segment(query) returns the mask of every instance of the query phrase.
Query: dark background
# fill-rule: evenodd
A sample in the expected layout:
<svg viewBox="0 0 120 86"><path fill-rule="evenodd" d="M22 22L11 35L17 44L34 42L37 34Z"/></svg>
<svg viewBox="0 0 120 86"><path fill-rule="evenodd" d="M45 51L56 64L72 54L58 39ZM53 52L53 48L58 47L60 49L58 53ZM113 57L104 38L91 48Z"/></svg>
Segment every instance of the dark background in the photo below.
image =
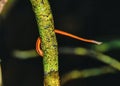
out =
<svg viewBox="0 0 120 86"><path fill-rule="evenodd" d="M36 22L34 14L31 7L31 3L27 0L17 0L16 4L15 4L5 18L1 17L0 18L0 56L2 60L3 78L3 82L4 86L43 86L43 71L42 58L38 57L30 59L23 60L15 58L16 57L11 56L11 52L16 49L22 50L26 50L35 49L35 43L38 36L38 31ZM114 39L119 39L120 35L120 24L119 26L120 21L120 17L119 8L120 10L119 0L65 0L49 0L50 2L53 14L55 25L56 28L62 30L69 32L76 35L88 38L96 39L104 42L105 41L111 41ZM105 65L105 64L94 59L89 58L86 56L81 56L81 58L78 57L80 56L71 55L67 55L59 54L59 64L60 76L61 76L69 71L76 69L83 69L97 67ZM119 86L120 84L119 82L120 78L120 73L115 73L117 74L109 74L93 77L81 79L73 80L65 84L64 86ZM63 36L57 35L57 39L58 41L59 47L69 46L70 47L80 46L81 47L87 47L93 45L91 44L90 44L74 40ZM112 51L105 53L112 56L119 60L119 49L117 50L110 50Z"/></svg>

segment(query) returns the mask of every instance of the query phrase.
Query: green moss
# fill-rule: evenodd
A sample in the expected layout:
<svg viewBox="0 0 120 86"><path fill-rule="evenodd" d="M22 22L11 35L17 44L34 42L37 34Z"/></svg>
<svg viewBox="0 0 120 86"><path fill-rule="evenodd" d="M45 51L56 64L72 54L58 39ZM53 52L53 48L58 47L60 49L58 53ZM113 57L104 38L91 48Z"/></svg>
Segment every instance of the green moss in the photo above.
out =
<svg viewBox="0 0 120 86"><path fill-rule="evenodd" d="M37 22L38 23L39 31L42 43L42 48L44 55L43 59L44 69L44 73L46 78L45 79L44 78L45 82L51 83L53 78L51 78L51 81L49 78L54 76L54 72L55 73L58 72L58 53L57 44L56 37L54 31L54 25L53 18L50 7L48 1L49 0L30 0L32 4L33 9L35 13ZM56 82L48 85L50 86L58 86L59 84L59 77L57 74L57 77L53 80L57 80L53 82ZM49 76L49 75L52 71L53 72L52 74L53 76ZM47 84L44 86L48 86ZM49 81L46 81L47 80Z"/></svg>

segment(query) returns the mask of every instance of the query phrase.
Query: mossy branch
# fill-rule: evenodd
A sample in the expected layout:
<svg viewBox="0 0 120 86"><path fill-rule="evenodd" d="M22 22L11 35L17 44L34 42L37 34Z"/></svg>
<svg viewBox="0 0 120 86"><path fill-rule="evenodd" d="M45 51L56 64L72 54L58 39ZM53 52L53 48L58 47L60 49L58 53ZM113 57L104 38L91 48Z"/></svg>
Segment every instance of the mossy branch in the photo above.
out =
<svg viewBox="0 0 120 86"><path fill-rule="evenodd" d="M35 13L38 25L40 37L41 37L42 45L42 49L44 54L43 58L44 72L44 86L57 86L61 85L59 83L58 65L58 53L57 44L56 37L54 31L54 25L53 18L50 7L48 0L30 0L32 4L33 9Z"/></svg>

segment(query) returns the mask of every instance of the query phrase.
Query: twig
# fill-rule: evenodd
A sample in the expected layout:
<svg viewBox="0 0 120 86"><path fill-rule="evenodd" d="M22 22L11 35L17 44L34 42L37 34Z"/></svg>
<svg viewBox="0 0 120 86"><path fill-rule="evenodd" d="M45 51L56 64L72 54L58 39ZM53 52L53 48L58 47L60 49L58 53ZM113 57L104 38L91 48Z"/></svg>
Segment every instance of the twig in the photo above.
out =
<svg viewBox="0 0 120 86"><path fill-rule="evenodd" d="M60 49L61 53L62 53L66 54L64 53L69 54L81 55L85 56L83 55L91 56L91 57L96 59L100 61L105 63L106 64L107 64L116 69L120 71L120 61L119 61L115 59L113 58L115 57L111 57L109 56L96 51L87 49L81 47L73 48L69 48L66 47L62 48L62 52Z"/></svg>
<svg viewBox="0 0 120 86"><path fill-rule="evenodd" d="M33 9L35 13L38 25L40 37L41 37L42 45L42 49L44 54L43 58L44 72L44 86L60 86L59 80L58 67L58 59L57 44L55 35L54 30L54 24L52 15L48 0L30 0L32 4Z"/></svg>
<svg viewBox="0 0 120 86"><path fill-rule="evenodd" d="M2 72L1 63L0 66L0 86L2 86L3 82L2 84Z"/></svg>
<svg viewBox="0 0 120 86"><path fill-rule="evenodd" d="M8 0L0 0L0 13L1 13L4 7Z"/></svg>
<svg viewBox="0 0 120 86"><path fill-rule="evenodd" d="M71 80L81 78L86 78L94 76L97 76L102 74L115 73L116 71L116 70L108 66L103 66L105 67L98 68L94 68L82 70L74 70L62 76L61 81L61 83L62 85Z"/></svg>

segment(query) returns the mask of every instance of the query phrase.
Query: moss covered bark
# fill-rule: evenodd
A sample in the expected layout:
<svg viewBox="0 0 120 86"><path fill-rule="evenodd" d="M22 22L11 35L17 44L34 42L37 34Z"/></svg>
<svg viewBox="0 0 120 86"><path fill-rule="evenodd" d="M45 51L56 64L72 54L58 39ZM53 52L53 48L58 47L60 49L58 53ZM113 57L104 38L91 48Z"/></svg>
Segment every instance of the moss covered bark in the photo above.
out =
<svg viewBox="0 0 120 86"><path fill-rule="evenodd" d="M58 53L56 37L54 31L54 25L52 13L50 7L48 0L30 0L32 4L33 9L35 13L37 22L38 24L39 33L41 38L42 43L41 47L42 45L42 49L44 54L43 60L44 70L44 86L60 86L59 81L58 65Z"/></svg>

